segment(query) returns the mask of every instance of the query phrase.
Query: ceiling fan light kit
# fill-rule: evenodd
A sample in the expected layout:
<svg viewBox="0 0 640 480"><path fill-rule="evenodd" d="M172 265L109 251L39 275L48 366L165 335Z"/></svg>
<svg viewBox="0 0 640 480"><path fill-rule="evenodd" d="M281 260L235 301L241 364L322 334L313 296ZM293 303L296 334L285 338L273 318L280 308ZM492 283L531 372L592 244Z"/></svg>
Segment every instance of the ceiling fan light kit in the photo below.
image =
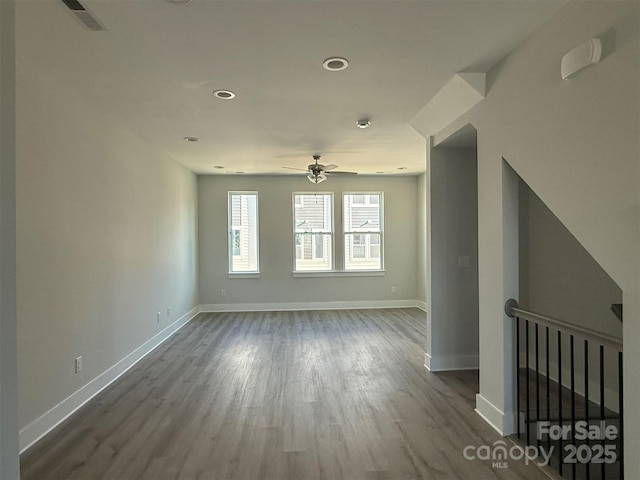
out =
<svg viewBox="0 0 640 480"><path fill-rule="evenodd" d="M322 173L314 174L313 172L312 174L308 174L307 177L312 183L317 184L322 182L326 180L328 178Z"/></svg>

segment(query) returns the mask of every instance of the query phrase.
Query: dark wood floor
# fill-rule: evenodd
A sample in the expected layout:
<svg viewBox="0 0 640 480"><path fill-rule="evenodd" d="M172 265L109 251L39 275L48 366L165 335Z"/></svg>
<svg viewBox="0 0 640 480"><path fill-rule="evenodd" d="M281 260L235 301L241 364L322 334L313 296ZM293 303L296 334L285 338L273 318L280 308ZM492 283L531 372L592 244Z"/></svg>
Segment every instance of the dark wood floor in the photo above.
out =
<svg viewBox="0 0 640 480"><path fill-rule="evenodd" d="M473 411L478 372L429 373L424 367L425 314L416 309L201 314L39 443L21 456L22 479L203 479L210 480L233 479L361 479L365 480L436 479L547 479L546 475L534 465L510 460L508 469L493 469L490 461L466 460L462 454L466 445L492 445L500 436Z"/></svg>

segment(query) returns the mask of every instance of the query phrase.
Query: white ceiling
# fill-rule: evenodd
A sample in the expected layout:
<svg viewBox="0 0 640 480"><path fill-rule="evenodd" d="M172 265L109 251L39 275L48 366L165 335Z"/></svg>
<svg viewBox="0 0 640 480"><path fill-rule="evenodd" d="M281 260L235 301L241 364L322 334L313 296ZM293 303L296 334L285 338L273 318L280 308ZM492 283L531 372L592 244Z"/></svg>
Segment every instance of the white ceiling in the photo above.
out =
<svg viewBox="0 0 640 480"><path fill-rule="evenodd" d="M159 149L197 173L293 173L282 166L305 168L314 153L321 153L323 163L339 164L341 170L414 174L424 170L425 141L408 122L456 72L486 72L558 10L564 1L504 0L442 1L242 1L195 0L183 6L160 0L80 0L107 30L92 33L83 27L60 0L18 2L18 28L27 29L26 45L18 45L18 62L29 62L43 76L70 84L78 94ZM349 69L339 72L326 72L322 67L323 59L339 55L349 59ZM219 100L211 95L214 89L230 89L238 96L232 100ZM365 130L357 129L354 122L363 117L371 118L372 126ZM200 137L199 143L184 142L184 136Z"/></svg>

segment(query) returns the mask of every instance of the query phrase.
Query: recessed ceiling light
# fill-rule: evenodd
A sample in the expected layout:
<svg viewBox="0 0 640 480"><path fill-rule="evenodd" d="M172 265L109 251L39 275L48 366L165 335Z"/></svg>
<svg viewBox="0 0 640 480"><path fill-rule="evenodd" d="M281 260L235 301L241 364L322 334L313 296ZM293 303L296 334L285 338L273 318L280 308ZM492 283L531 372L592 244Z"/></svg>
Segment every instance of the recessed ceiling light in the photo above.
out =
<svg viewBox="0 0 640 480"><path fill-rule="evenodd" d="M357 127L361 129L364 129L370 126L371 125L371 121L370 120L365 118L366 119L361 119L356 122Z"/></svg>
<svg viewBox="0 0 640 480"><path fill-rule="evenodd" d="M186 136L182 139L188 142L198 142L199 140L199 138L194 136Z"/></svg>
<svg viewBox="0 0 640 480"><path fill-rule="evenodd" d="M214 165L213 168L216 169L223 169L226 167L219 165Z"/></svg>
<svg viewBox="0 0 640 480"><path fill-rule="evenodd" d="M333 57L326 59L323 63L323 68L329 71L339 71L343 70L347 68L349 64L345 58L337 57Z"/></svg>
<svg viewBox="0 0 640 480"><path fill-rule="evenodd" d="M214 96L220 99L227 100L235 98L235 93L231 91L227 90L217 90L213 92Z"/></svg>

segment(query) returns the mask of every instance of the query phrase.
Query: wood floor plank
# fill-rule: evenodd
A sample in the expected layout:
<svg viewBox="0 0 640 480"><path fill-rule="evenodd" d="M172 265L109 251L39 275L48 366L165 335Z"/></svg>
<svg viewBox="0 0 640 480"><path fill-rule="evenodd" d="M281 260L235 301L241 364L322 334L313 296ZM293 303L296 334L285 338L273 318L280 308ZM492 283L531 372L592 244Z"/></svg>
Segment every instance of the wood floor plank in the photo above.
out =
<svg viewBox="0 0 640 480"><path fill-rule="evenodd" d="M522 462L509 462L509 469L494 469L489 461L467 460L462 455L465 445L491 445L500 438L474 411L478 372L429 373L423 366L426 320L418 309L231 313L201 314L21 457L22 478L26 480L147 480L324 480L507 479L514 478L547 479L542 470Z"/></svg>

